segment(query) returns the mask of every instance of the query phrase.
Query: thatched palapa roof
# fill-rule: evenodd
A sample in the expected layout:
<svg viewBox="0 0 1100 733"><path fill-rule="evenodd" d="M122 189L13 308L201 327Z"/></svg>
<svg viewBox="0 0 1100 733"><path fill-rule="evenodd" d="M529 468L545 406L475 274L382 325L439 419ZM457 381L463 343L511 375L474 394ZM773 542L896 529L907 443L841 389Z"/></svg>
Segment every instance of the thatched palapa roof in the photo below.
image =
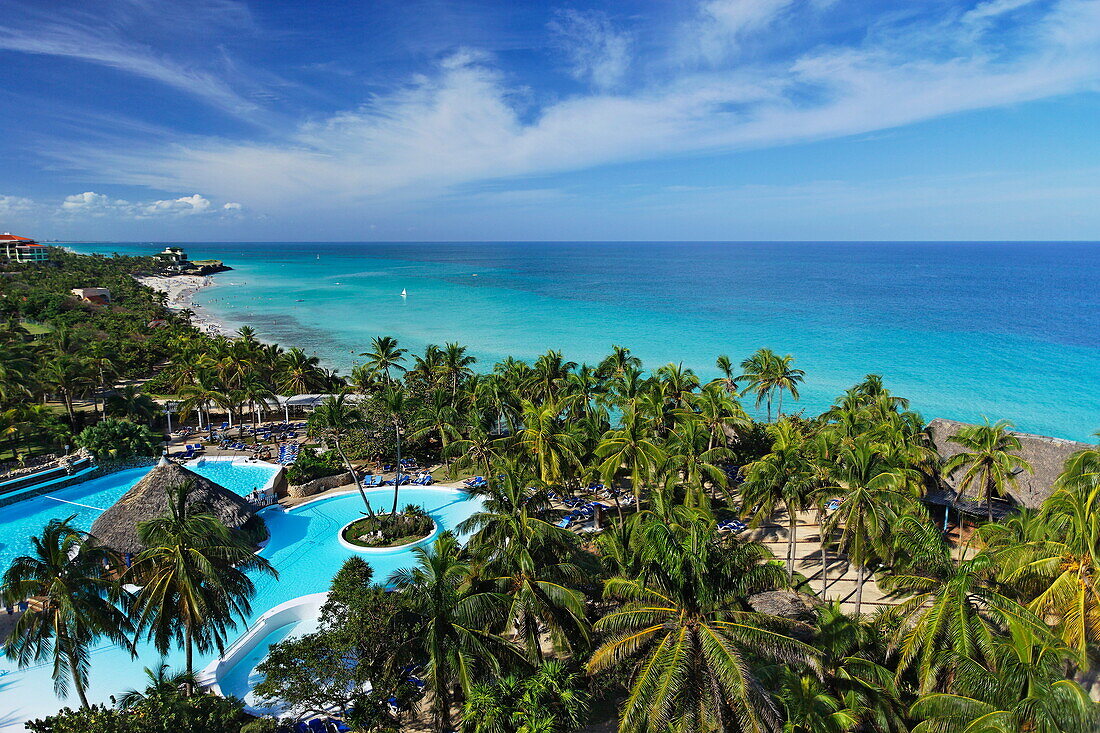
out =
<svg viewBox="0 0 1100 733"><path fill-rule="evenodd" d="M1021 442L1021 449L1018 454L1031 465L1033 472L1022 471L1016 475L1016 484L1006 487L1008 494L1015 503L1030 508L1036 508L1053 493L1055 481L1063 471L1066 460L1075 452L1092 447L1085 443L1011 431ZM966 449L949 439L969 424L937 417L927 425L935 447L945 462ZM951 501L957 500L956 492L963 471L959 470L953 477L945 479L945 492L938 492ZM984 503L980 497L966 496L960 501L971 505L974 510L985 513Z"/></svg>
<svg viewBox="0 0 1100 733"><path fill-rule="evenodd" d="M212 481L177 464L163 458L156 466L112 506L103 512L94 522L90 531L100 542L120 552L136 553L144 549L138 538L137 525L142 522L168 514L171 491L186 483L190 483L189 503L202 505L229 528L240 529L254 517L255 511L244 498Z"/></svg>

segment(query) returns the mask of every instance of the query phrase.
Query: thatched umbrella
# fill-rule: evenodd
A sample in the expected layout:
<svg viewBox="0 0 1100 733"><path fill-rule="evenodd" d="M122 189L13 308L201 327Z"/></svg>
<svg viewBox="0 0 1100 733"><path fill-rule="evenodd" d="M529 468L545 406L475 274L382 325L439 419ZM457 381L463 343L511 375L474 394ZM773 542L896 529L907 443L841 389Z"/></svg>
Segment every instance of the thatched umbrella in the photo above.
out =
<svg viewBox="0 0 1100 733"><path fill-rule="evenodd" d="M135 554L145 549L138 539L137 524L168 514L172 491L185 484L190 484L189 503L202 505L230 529L243 529L255 516L255 510L244 498L212 481L177 464L163 458L154 468L112 506L103 512L92 525L91 532L100 542L120 552Z"/></svg>

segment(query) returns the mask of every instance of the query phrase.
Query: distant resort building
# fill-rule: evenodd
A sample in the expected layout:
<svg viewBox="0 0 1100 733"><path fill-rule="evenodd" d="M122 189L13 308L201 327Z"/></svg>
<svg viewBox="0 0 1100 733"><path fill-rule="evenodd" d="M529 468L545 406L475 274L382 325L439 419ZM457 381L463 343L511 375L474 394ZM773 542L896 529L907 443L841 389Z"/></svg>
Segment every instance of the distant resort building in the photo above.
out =
<svg viewBox="0 0 1100 733"><path fill-rule="evenodd" d="M111 303L111 293L109 289L96 287L90 287L86 288L73 288L71 291L73 295L79 298L83 301L99 305L105 305Z"/></svg>
<svg viewBox="0 0 1100 733"><path fill-rule="evenodd" d="M184 248L178 247L166 246L163 251L153 256L168 268L182 270L188 266L188 258Z"/></svg>
<svg viewBox="0 0 1100 733"><path fill-rule="evenodd" d="M1003 517L1018 507L1037 509L1054 491L1055 482L1062 472L1067 459L1076 452L1093 447L1085 443L1012 431L1020 441L1021 449L1017 454L1031 465L1033 472L1022 470L1016 474L1016 483L1006 487L1007 498L993 498L993 515L996 520ZM972 515L984 517L987 513L984 497L974 495L972 489L961 496L958 491L959 480L965 471L960 470L954 476L943 479L938 490L928 492L925 497L926 503L952 508ZM949 439L969 424L936 417L927 426L935 448L945 462L966 449Z"/></svg>
<svg viewBox="0 0 1100 733"><path fill-rule="evenodd" d="M11 234L6 232L0 235L0 250L6 262L22 263L45 262L49 261L48 248L32 239Z"/></svg>

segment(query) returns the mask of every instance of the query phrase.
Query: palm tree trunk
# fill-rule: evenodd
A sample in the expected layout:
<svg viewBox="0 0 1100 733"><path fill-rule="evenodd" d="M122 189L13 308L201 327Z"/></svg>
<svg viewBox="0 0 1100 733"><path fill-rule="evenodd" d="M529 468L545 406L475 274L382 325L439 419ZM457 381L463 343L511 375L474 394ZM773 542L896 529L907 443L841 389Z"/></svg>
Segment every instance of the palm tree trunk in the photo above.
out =
<svg viewBox="0 0 1100 733"><path fill-rule="evenodd" d="M374 516L373 510L366 495L358 475L348 460L343 450L339 435L335 435L334 438L335 447L341 459L348 471L352 474L356 487L362 498L370 516Z"/></svg>
<svg viewBox="0 0 1100 733"><path fill-rule="evenodd" d="M793 584L794 566L796 541L797 523L797 517L793 509L788 507L789 520L788 539L788 561L789 583Z"/></svg>
<svg viewBox="0 0 1100 733"><path fill-rule="evenodd" d="M820 558L821 556L821 595L824 600L828 585L827 576L827 559L826 548L827 540L824 516L819 514L818 520L819 524Z"/></svg>
<svg viewBox="0 0 1100 733"><path fill-rule="evenodd" d="M771 405L772 403L770 391L769 390L767 398L767 422L770 423L772 422L771 411Z"/></svg>
<svg viewBox="0 0 1100 733"><path fill-rule="evenodd" d="M862 601L864 582L864 571L861 567L857 569L857 584L856 607L855 611L857 615L860 614Z"/></svg>
<svg viewBox="0 0 1100 733"><path fill-rule="evenodd" d="M401 475L401 438L398 420L394 419L396 443L396 454L397 458L396 465L396 473L394 481L394 495L391 516L395 516L397 512Z"/></svg>
<svg viewBox="0 0 1100 733"><path fill-rule="evenodd" d="M78 674L76 656L74 650L69 649L66 655L68 659L75 689L76 689L82 708L87 709L91 707L87 698L83 683Z"/></svg>
<svg viewBox="0 0 1100 733"><path fill-rule="evenodd" d="M777 419L781 419L782 417L783 390L780 388L779 393L777 409Z"/></svg>
<svg viewBox="0 0 1100 733"><path fill-rule="evenodd" d="M986 484L985 489L987 509L987 519L989 523L993 522L992 500L993 492L993 485L992 476L990 471L987 467L986 472Z"/></svg>
<svg viewBox="0 0 1100 733"><path fill-rule="evenodd" d="M190 624L187 624L185 632L186 660L186 670L189 677L193 674L193 633ZM189 682L186 686L186 693L189 697L193 692L191 684Z"/></svg>

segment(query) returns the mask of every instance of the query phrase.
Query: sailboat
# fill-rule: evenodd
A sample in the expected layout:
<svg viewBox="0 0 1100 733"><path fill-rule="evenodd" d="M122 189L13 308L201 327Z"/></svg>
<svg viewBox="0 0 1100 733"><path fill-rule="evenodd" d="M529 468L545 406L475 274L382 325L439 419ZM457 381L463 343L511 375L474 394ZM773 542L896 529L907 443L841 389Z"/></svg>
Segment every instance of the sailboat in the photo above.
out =
<svg viewBox="0 0 1100 733"><path fill-rule="evenodd" d="M403 288L403 289L400 294L403 297L407 297L407 293L406 289Z"/></svg>

